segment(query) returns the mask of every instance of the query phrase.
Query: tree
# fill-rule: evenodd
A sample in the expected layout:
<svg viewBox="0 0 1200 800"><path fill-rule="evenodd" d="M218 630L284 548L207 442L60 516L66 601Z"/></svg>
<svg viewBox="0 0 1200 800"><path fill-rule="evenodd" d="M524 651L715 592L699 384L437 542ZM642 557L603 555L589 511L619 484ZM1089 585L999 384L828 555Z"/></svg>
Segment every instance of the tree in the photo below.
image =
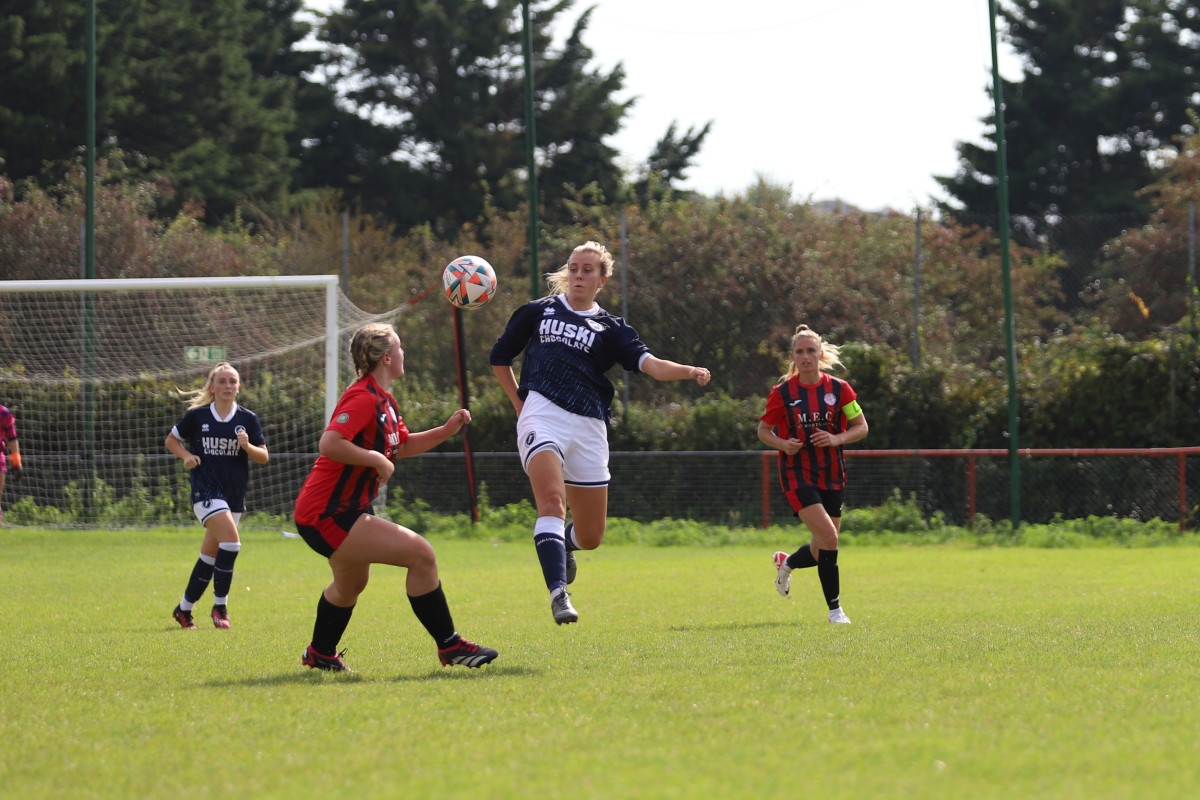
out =
<svg viewBox="0 0 1200 800"><path fill-rule="evenodd" d="M673 184L683 180L686 172L691 166L712 126L711 121L698 131L691 126L685 134L678 134L674 120L661 140L658 141L647 162L644 175L635 183L634 192L642 204L670 196L673 191Z"/></svg>
<svg viewBox="0 0 1200 800"><path fill-rule="evenodd" d="M146 176L167 176L180 200L205 205L213 218L226 217L244 198L270 196L287 187L292 175L287 142L295 122L291 104L296 68L282 69L296 41L308 31L292 18L300 6L293 0L185 0L165 5L136 0L98 0L96 36L97 94L96 117L97 142L102 152L119 148L143 156ZM46 164L60 164L46 180L59 178L85 144L85 101L84 15L82 4L65 0L18 0L0 21L0 78L8 88L0 105L0 150L11 178L41 175Z"/></svg>
<svg viewBox="0 0 1200 800"><path fill-rule="evenodd" d="M85 4L63 0L10 0L0 14L0 80L5 88L0 97L0 153L7 176L17 179L38 175L49 162L66 162L83 147L85 126ZM96 25L97 63L105 66L97 73L97 119L103 126L120 113L134 87L129 68L133 23L147 8L146 0L123 2L98 2ZM69 167L61 166L49 180L50 184L61 178Z"/></svg>
<svg viewBox="0 0 1200 800"><path fill-rule="evenodd" d="M1182 142L1179 154L1168 161L1157 181L1142 192L1154 204L1155 210L1146 225L1128 231L1106 244L1103 280L1095 281L1092 297L1098 315L1111 329L1131 338L1147 338L1172 327L1196 335L1197 296L1194 275L1190 274L1191 212L1200 200L1200 133Z"/></svg>
<svg viewBox="0 0 1200 800"><path fill-rule="evenodd" d="M319 146L354 156L345 163L350 185L335 171L318 177L369 207L384 209L401 228L432 220L442 232L479 218L487 206L513 210L525 199L525 93L520 0L399 0L348 0L341 12L330 15L319 35L329 46L326 66L352 117L370 122L376 135L354 146L346 136L362 126L348 116L331 121ZM539 183L551 197L564 186L576 191L592 186L610 201L619 199L621 176L613 149L603 144L603 137L616 132L629 104L612 99L623 85L623 70L587 71L592 52L581 42L589 14L578 19L561 53L551 52L551 26L575 1L535 2L530 3Z"/></svg>
<svg viewBox="0 0 1200 800"><path fill-rule="evenodd" d="M1126 226L1144 220L1149 209L1137 190L1153 181L1154 161L1175 135L1187 129L1185 113L1195 92L1200 90L1200 44L1195 31L1199 6L1189 0L1097 0L1084 4L1060 0L1011 0L1003 10L1005 36L1024 60L1024 74L1020 81L1003 81L1005 129L1009 174L1009 203L1017 230L1028 244L1039 243L1066 253L1071 271L1063 275L1067 301L1078 297L1079 284L1100 245ZM988 146L959 143L960 170L953 176L936 178L952 199L942 209L957 214L996 214L995 114L986 117Z"/></svg>

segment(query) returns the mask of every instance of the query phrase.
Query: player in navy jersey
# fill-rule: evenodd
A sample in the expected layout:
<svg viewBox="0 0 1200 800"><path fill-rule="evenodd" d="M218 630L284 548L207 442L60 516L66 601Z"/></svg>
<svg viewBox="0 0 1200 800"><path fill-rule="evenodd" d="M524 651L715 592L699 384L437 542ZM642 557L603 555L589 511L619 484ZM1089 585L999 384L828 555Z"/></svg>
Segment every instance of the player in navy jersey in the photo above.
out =
<svg viewBox="0 0 1200 800"><path fill-rule="evenodd" d="M16 428L15 417L7 407L0 405L0 495L2 495L7 475L11 475L14 481L19 482L22 478L22 461ZM0 509L0 522L3 518L3 513Z"/></svg>
<svg viewBox="0 0 1200 800"><path fill-rule="evenodd" d="M533 539L550 596L552 616L557 624L574 623L579 619L566 588L576 577L574 550L598 548L605 532L609 481L607 428L614 389L605 373L618 363L631 372L642 372L660 381L694 380L703 387L710 381L710 370L655 358L632 327L596 304L595 298L613 272L613 258L603 245L591 240L573 249L567 264L547 277L552 294L517 308L492 350L489 362L517 412L517 443L523 467L529 478L538 510ZM519 385L511 364L524 351ZM568 506L573 522L565 523Z"/></svg>
<svg viewBox="0 0 1200 800"><path fill-rule="evenodd" d="M266 465L269 457L262 428L256 415L235 402L241 387L238 371L227 362L220 362L210 370L204 387L192 393L187 411L166 437L165 444L168 450L183 461L190 474L193 509L205 532L199 556L180 602L173 611L173 618L185 629L195 628L191 610L212 581L214 596L211 618L216 628L230 628L227 604L235 560L240 550L238 524L244 511L250 460Z"/></svg>
<svg viewBox="0 0 1200 800"><path fill-rule="evenodd" d="M845 483L844 445L864 439L869 427L850 384L821 371L841 365L838 346L827 343L805 324L798 326L791 341L791 363L781 382L772 388L758 426L758 438L765 444L780 451L778 466L781 485L790 506L811 532L813 540L790 555L781 551L774 554L777 592L785 596L789 595L791 570L815 566L832 623L847 624L851 622L840 605L840 578L837 556Z"/></svg>
<svg viewBox="0 0 1200 800"><path fill-rule="evenodd" d="M414 613L435 641L442 666L454 664L475 668L493 661L498 651L475 644L457 634L439 577L435 553L429 542L412 530L372 515L370 507L381 485L393 475L395 459L419 455L446 441L471 420L467 409L456 410L442 426L419 432L409 432L387 387L404 374L404 352L393 326L375 322L359 329L352 338L350 350L358 378L341 397L319 443L319 454L297 498L294 516L300 534L313 550L327 558L334 578L319 597L312 639L300 658L303 666L330 671L349 671L336 647L347 627L358 598L367 585L371 564L387 564L407 568L406 591Z"/></svg>

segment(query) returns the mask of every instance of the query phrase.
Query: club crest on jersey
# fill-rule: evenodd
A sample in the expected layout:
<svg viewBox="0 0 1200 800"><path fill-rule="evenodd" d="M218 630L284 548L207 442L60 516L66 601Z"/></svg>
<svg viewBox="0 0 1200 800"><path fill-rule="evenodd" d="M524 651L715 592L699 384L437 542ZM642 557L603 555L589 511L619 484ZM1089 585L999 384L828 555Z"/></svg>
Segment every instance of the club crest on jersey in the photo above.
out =
<svg viewBox="0 0 1200 800"><path fill-rule="evenodd" d="M836 398L834 394L830 392L824 395L824 403L828 406L833 406L836 402Z"/></svg>
<svg viewBox="0 0 1200 800"><path fill-rule="evenodd" d="M245 426L239 425L237 426L236 426L234 431L236 436L236 434L238 434L246 432Z"/></svg>
<svg viewBox="0 0 1200 800"><path fill-rule="evenodd" d="M586 323L592 330L598 333L603 332L604 326L598 322L591 320L587 320Z"/></svg>
<svg viewBox="0 0 1200 800"><path fill-rule="evenodd" d="M335 421L338 423L345 423L349 421L349 417L348 413L344 412L337 416Z"/></svg>

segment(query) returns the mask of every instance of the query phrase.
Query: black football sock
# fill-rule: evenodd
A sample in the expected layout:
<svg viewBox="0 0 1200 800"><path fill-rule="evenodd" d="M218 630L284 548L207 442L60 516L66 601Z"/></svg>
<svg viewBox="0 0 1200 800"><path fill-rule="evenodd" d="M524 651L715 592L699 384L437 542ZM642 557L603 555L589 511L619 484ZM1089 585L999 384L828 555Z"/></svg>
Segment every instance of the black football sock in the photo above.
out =
<svg viewBox="0 0 1200 800"><path fill-rule="evenodd" d="M336 656L337 647L347 627L354 609L354 605L347 607L336 606L328 601L322 593L318 603L316 618L313 631L312 646L319 654L326 656Z"/></svg>
<svg viewBox="0 0 1200 800"><path fill-rule="evenodd" d="M456 632L450 611L440 581L438 586L431 592L418 596L408 596L409 601L415 615L440 647L446 647L459 638Z"/></svg>
<svg viewBox="0 0 1200 800"><path fill-rule="evenodd" d="M786 562L788 567L794 570L811 567L817 565L817 561L813 556L810 544L804 546L788 557Z"/></svg>
<svg viewBox="0 0 1200 800"><path fill-rule="evenodd" d="M838 550L819 550L817 569L819 578L828 608L832 610L840 607L840 577L837 562Z"/></svg>

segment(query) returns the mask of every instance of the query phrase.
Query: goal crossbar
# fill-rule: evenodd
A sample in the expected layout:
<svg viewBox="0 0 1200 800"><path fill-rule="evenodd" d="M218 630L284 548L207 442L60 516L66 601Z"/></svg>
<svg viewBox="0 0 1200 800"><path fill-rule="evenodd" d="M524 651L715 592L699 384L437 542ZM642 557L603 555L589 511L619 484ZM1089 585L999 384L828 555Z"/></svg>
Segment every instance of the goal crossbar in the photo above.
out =
<svg viewBox="0 0 1200 800"><path fill-rule="evenodd" d="M23 293L129 291L148 291L197 289L323 288L325 293L325 343L324 373L325 381L324 406L326 419L331 419L338 399L339 341L338 297L339 281L336 275L305 275L301 276L252 276L197 278L160 278L41 280L0 281L0 293Z"/></svg>

